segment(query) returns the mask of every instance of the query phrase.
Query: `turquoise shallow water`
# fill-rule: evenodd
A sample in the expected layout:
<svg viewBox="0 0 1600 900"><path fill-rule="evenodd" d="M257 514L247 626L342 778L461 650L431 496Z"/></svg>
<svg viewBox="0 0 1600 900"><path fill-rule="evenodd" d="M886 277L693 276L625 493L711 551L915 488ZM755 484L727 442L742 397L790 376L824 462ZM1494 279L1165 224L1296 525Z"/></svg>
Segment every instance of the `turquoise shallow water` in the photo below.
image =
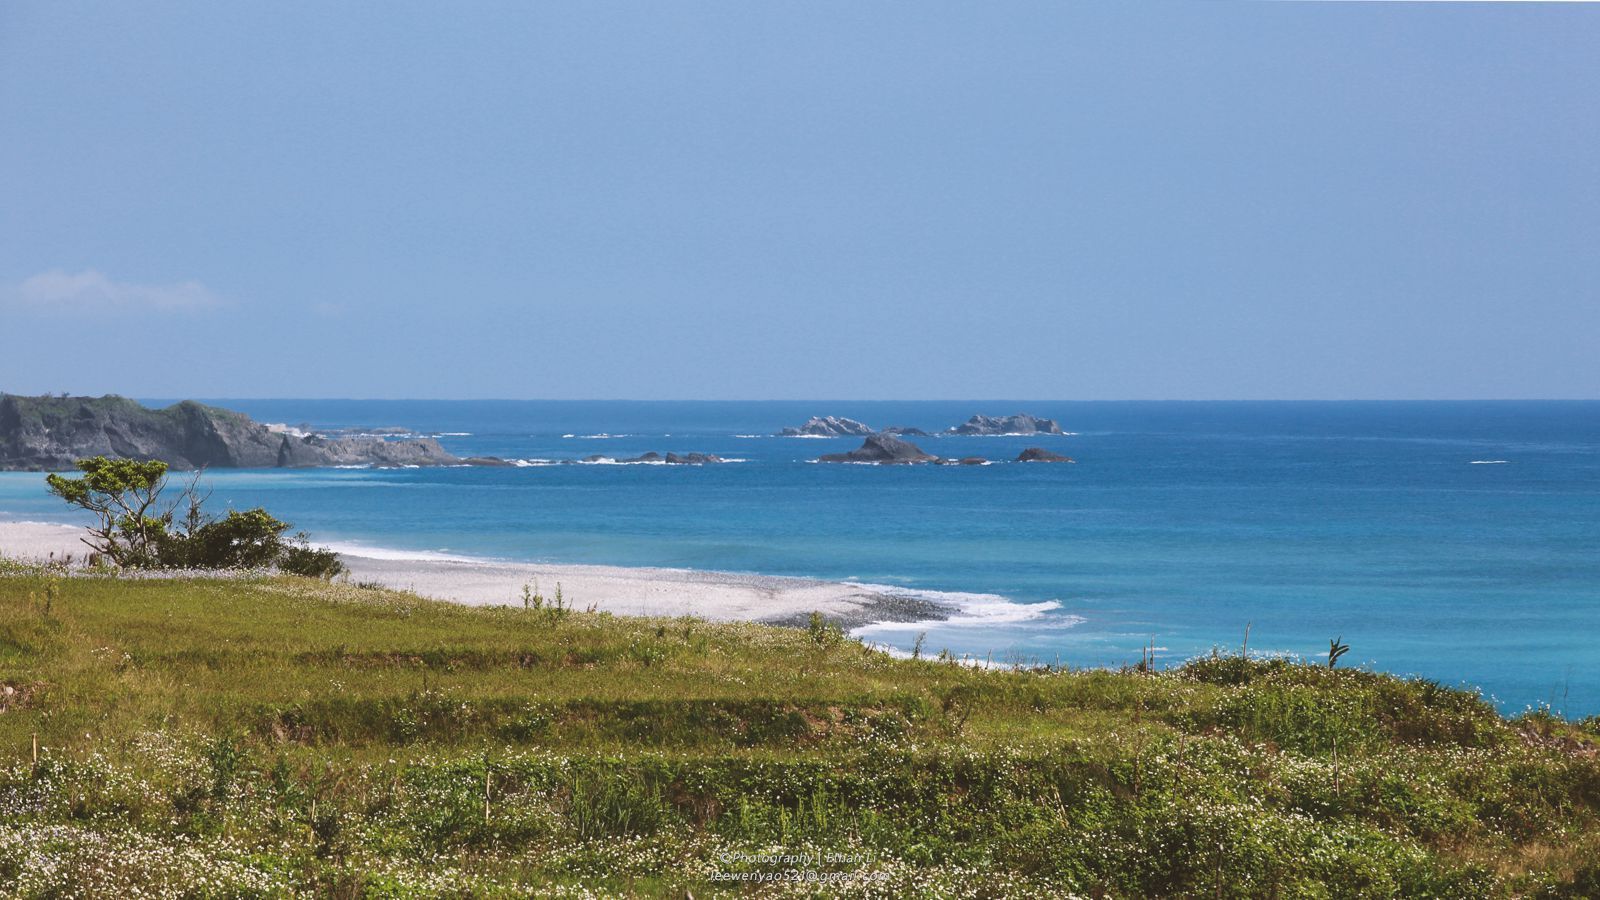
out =
<svg viewBox="0 0 1600 900"><path fill-rule="evenodd" d="M215 502L264 506L325 540L498 558L699 568L838 578L936 591L996 594L1007 599L940 625L873 629L869 638L907 648L922 630L929 650L1090 665L1127 663L1152 639L1167 662L1239 643L1248 622L1252 650L1321 656L1335 635L1353 646L1346 662L1480 687L1508 711L1545 702L1572 716L1600 710L1600 402L1320 403L923 403L223 401L261 420L331 427L401 426L436 433L453 452L541 460L660 451L706 451L744 461L716 467L616 466L215 472ZM765 436L817 414L844 415L874 424L942 429L974 414L1021 412L1057 418L1072 436L915 439L931 453L1007 459L1027 445L1043 445L1078 458L1078 464L929 467L827 466L806 462L819 454L853 448L860 439L802 440ZM0 473L0 509L7 518L67 520L35 473Z"/></svg>

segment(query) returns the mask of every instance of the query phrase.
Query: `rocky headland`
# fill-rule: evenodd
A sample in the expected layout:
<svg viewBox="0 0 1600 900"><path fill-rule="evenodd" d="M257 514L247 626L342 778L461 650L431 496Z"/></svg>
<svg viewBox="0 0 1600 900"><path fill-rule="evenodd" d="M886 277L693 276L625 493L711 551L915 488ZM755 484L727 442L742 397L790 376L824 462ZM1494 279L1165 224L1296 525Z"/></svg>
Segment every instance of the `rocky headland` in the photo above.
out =
<svg viewBox="0 0 1600 900"><path fill-rule="evenodd" d="M237 412L186 400L162 409L151 409L125 397L24 396L0 394L0 470L62 470L71 468L77 459L99 455L163 461L176 470L206 468L268 468L364 465L381 467L504 464L496 458L457 458L432 438L389 439L381 436L339 437L265 425Z"/></svg>

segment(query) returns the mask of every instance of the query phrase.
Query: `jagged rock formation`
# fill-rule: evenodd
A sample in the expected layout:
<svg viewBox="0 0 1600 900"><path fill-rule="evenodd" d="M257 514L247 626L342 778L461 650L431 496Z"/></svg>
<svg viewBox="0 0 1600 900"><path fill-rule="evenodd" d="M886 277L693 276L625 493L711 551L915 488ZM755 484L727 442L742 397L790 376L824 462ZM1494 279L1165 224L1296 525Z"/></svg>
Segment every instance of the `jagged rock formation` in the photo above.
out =
<svg viewBox="0 0 1600 900"><path fill-rule="evenodd" d="M848 453L828 454L819 457L818 462L843 463L909 464L941 462L940 458L926 453L913 444L890 435L874 434L867 437L861 447Z"/></svg>
<svg viewBox="0 0 1600 900"><path fill-rule="evenodd" d="M1064 434L1059 424L1053 420L1038 418L1025 414L1000 417L987 416L979 414L970 418L967 422L949 429L947 433L961 435Z"/></svg>
<svg viewBox="0 0 1600 900"><path fill-rule="evenodd" d="M1031 447L1023 450L1015 461L1020 462L1072 463L1076 461L1071 458L1046 449L1037 447Z"/></svg>
<svg viewBox="0 0 1600 900"><path fill-rule="evenodd" d="M336 438L272 429L237 412L187 401L162 409L149 409L130 399L112 395L101 397L29 397L0 394L0 470L68 470L78 458L100 455L166 461L173 469L302 467L335 465L420 466L467 464L430 438L399 440L348 437ZM497 464L480 458L472 464Z"/></svg>
<svg viewBox="0 0 1600 900"><path fill-rule="evenodd" d="M963 465L986 465L989 461L982 457L966 457L955 461L956 464Z"/></svg>
<svg viewBox="0 0 1600 900"><path fill-rule="evenodd" d="M904 437L908 436L931 437L929 433L919 428L906 426L891 426L883 429L880 433L885 434Z"/></svg>
<svg viewBox="0 0 1600 900"><path fill-rule="evenodd" d="M828 417L813 417L799 427L786 427L779 432L779 436L813 436L826 437L849 436L862 436L874 433L872 428L864 423L846 418Z"/></svg>

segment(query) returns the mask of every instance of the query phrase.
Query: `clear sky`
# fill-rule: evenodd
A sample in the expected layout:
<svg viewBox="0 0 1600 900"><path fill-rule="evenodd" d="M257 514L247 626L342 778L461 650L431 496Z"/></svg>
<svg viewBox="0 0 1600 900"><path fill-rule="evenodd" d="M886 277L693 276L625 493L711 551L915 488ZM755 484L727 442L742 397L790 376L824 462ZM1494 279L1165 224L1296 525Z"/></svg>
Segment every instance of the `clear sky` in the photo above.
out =
<svg viewBox="0 0 1600 900"><path fill-rule="evenodd" d="M0 4L0 390L220 397L675 398L1465 398L1600 397L1600 4L677 2L587 3L11 3Z"/></svg>

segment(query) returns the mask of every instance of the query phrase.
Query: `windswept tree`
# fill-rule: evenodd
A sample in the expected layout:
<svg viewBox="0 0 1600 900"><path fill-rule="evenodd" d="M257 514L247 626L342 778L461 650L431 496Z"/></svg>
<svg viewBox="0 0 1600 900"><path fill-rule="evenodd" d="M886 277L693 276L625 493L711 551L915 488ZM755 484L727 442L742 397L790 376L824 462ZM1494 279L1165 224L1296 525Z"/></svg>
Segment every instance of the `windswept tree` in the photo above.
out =
<svg viewBox="0 0 1600 900"><path fill-rule="evenodd" d="M75 478L54 474L47 475L48 490L68 503L88 511L96 517L96 523L88 528L92 536L82 539L92 550L124 568L145 568L159 565L161 548L172 525L176 503L163 503L161 496L166 486L168 465L160 460L144 461L98 456L78 460L76 466L83 476Z"/></svg>
<svg viewBox="0 0 1600 900"><path fill-rule="evenodd" d="M199 492L199 474L170 499L163 500L168 468L165 462L96 457L76 461L82 477L46 476L49 492L97 517L84 543L120 568L258 569L274 567L289 573L328 578L344 571L335 553L323 548L312 548L304 532L285 540L290 525L259 508L244 511L230 510L221 520L208 516L202 507L209 494Z"/></svg>

